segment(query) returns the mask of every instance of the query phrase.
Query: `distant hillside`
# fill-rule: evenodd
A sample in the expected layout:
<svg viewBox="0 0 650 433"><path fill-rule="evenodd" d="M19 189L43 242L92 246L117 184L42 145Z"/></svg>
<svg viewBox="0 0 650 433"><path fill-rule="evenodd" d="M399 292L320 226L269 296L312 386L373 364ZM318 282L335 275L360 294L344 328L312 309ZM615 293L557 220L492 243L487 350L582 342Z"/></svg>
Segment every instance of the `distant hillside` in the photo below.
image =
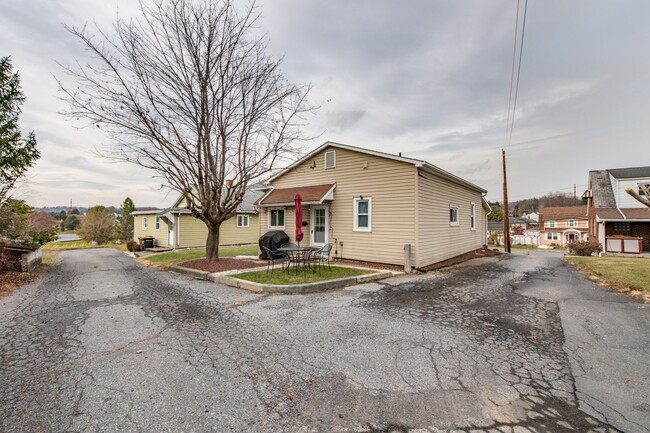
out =
<svg viewBox="0 0 650 433"><path fill-rule="evenodd" d="M49 206L45 207L38 207L33 210L40 211L51 213L59 213L63 210L67 213L71 210L69 206ZM86 214L88 207L83 207L73 206L72 210L73 209L77 209L80 214ZM112 213L119 213L119 208L112 206L107 206L107 210Z"/></svg>
<svg viewBox="0 0 650 433"><path fill-rule="evenodd" d="M509 202L509 207L510 213L514 216L520 216L524 213L538 212L540 208L551 207L558 207L586 205L586 201L583 201L581 197L574 198L573 194L558 192L545 194L544 196L520 200L519 201Z"/></svg>

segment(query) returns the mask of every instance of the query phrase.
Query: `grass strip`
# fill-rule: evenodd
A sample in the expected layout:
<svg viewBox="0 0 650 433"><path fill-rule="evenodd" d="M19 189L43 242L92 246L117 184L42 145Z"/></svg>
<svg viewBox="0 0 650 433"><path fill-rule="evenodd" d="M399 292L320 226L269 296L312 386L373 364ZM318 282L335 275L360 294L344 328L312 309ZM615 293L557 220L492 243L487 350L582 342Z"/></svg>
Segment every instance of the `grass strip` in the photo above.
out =
<svg viewBox="0 0 650 433"><path fill-rule="evenodd" d="M641 292L642 297L646 299L650 299L650 260L643 258L607 257L564 257L565 261L574 265L580 270L588 275L591 279L620 291L627 291L631 290Z"/></svg>
<svg viewBox="0 0 650 433"><path fill-rule="evenodd" d="M42 248L42 250L47 251L58 251L76 249L103 248L112 248L116 249L120 251L126 251L126 247L125 243L116 244L114 243L102 244L100 245L94 244L90 241L82 240L73 240L69 241L52 242L45 244Z"/></svg>
<svg viewBox="0 0 650 433"><path fill-rule="evenodd" d="M273 273L267 275L267 271L254 271L229 275L232 277L262 284L277 285L286 285L305 284L362 275L372 273L377 271L371 270L332 266L330 271L327 267L321 268L320 272L313 272L308 269L306 273L300 272L297 274L275 269Z"/></svg>

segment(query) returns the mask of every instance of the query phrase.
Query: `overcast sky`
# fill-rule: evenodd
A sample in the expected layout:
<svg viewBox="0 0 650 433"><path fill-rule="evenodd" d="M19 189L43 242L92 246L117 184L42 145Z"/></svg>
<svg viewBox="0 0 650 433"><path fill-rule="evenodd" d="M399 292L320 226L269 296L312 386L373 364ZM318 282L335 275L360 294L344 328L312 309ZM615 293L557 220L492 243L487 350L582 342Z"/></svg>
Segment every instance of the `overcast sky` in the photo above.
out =
<svg viewBox="0 0 650 433"><path fill-rule="evenodd" d="M324 134L309 144L307 151L329 140L425 160L487 189L489 200L501 200L501 149L505 144L516 0L421 0L399 1L377 0L259 0L263 17L259 24L269 33L271 56L284 56L283 71L292 82L314 84L310 100L321 107L312 120L310 132ZM576 183L579 196L585 189L588 170L632 166L650 165L650 1L593 0L529 0L515 128L508 156L509 197L512 201L554 191L571 192ZM162 180L136 166L110 163L94 155L93 148L108 140L100 131L77 128L57 113L66 107L57 98L57 85L53 76L63 76L57 62L68 64L84 55L80 44L64 30L63 23L78 25L94 21L107 30L118 14L127 17L138 13L133 0L2 0L0 56L10 55L27 98L21 119L23 131L35 130L42 156L17 194L34 206L73 204L81 206L101 204L118 206L129 195L138 207L171 205L177 195L160 188Z"/></svg>

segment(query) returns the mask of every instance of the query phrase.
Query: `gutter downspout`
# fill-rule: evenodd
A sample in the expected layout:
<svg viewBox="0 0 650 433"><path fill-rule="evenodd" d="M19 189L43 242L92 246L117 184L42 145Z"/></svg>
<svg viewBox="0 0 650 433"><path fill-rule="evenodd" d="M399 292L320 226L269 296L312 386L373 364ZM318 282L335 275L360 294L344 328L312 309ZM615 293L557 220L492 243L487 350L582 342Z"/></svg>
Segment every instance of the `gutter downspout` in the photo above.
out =
<svg viewBox="0 0 650 433"><path fill-rule="evenodd" d="M488 233L489 235L488 228L488 216L492 213L492 209L490 205L490 210L485 214L484 229L484 236L485 244L487 247L488 239ZM487 203L489 206L489 202L485 199L486 193L484 193L483 195L482 193L482 198L486 204Z"/></svg>

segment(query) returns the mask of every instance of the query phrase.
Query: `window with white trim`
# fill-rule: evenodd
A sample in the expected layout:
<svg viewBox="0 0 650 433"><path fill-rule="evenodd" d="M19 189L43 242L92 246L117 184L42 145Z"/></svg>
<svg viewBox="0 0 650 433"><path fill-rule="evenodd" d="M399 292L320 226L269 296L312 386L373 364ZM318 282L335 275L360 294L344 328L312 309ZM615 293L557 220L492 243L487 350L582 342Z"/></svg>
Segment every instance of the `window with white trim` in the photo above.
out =
<svg viewBox="0 0 650 433"><path fill-rule="evenodd" d="M240 228L249 227L249 215L247 214L237 214L237 227Z"/></svg>
<svg viewBox="0 0 650 433"><path fill-rule="evenodd" d="M160 229L160 217L156 216L155 219L155 230L159 231Z"/></svg>
<svg viewBox="0 0 650 433"><path fill-rule="evenodd" d="M450 204L449 211L449 217L450 225L454 226L458 226L459 224L459 214L458 207L456 206L451 206Z"/></svg>
<svg viewBox="0 0 650 433"><path fill-rule="evenodd" d="M547 227L551 228L555 228L556 226L556 221L554 220L549 220L547 223Z"/></svg>
<svg viewBox="0 0 650 433"><path fill-rule="evenodd" d="M568 220L568 226L571 227L576 227L577 225L577 221L572 219L570 220Z"/></svg>
<svg viewBox="0 0 650 433"><path fill-rule="evenodd" d="M325 152L325 157L324 155L325 161L325 167L326 169L335 168L336 166L336 156L335 151L328 151L330 152Z"/></svg>
<svg viewBox="0 0 650 433"><path fill-rule="evenodd" d="M269 229L285 229L285 208L273 208L269 210Z"/></svg>
<svg viewBox="0 0 650 433"><path fill-rule="evenodd" d="M474 202L471 202L470 207L470 216L471 230L476 230L476 206Z"/></svg>
<svg viewBox="0 0 650 433"><path fill-rule="evenodd" d="M359 198L354 198L353 204L354 206L354 224L353 231L364 231L371 232L372 212L372 198L364 198L360 196Z"/></svg>
<svg viewBox="0 0 650 433"><path fill-rule="evenodd" d="M559 240L559 234L555 232L547 232L546 235L546 239L549 240Z"/></svg>
<svg viewBox="0 0 650 433"><path fill-rule="evenodd" d="M147 217L143 217L142 222L142 230L147 230L148 226L148 219Z"/></svg>

